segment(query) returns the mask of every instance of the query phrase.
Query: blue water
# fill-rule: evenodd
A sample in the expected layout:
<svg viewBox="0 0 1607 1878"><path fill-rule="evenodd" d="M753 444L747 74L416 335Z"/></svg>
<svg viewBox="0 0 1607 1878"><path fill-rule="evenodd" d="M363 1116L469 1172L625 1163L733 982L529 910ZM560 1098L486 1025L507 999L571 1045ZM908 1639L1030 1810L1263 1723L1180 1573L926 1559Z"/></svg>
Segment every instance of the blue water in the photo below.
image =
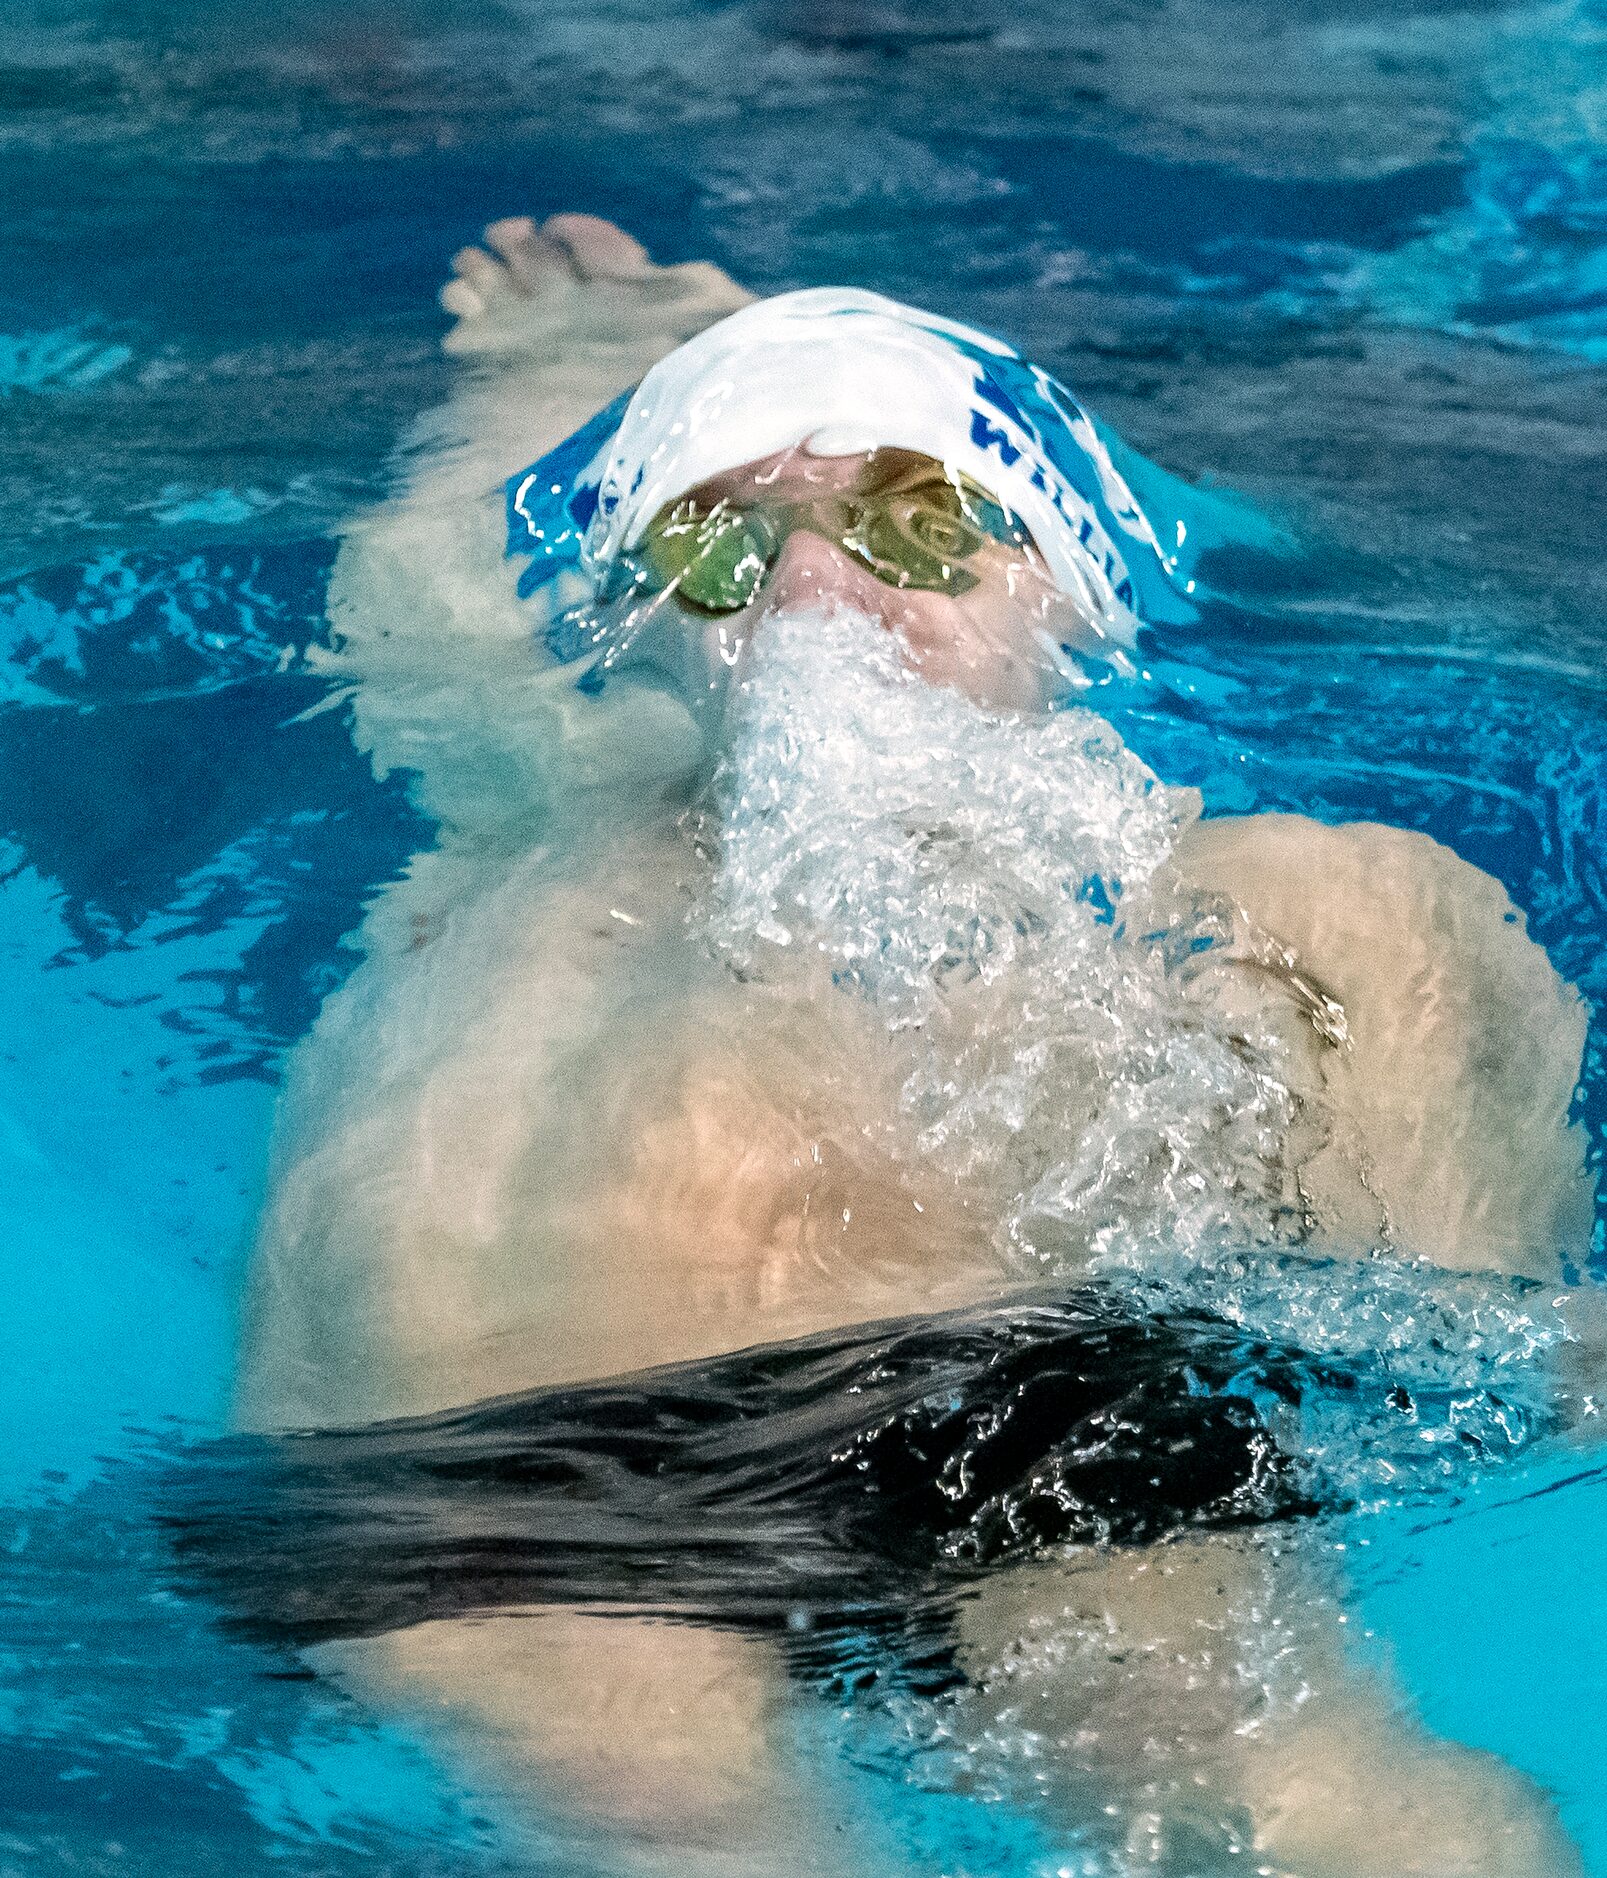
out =
<svg viewBox="0 0 1607 1878"><path fill-rule="evenodd" d="M258 1197L279 1065L346 970L363 901L431 837L397 780L376 784L300 654L325 634L321 591L340 517L387 489L398 432L444 390L433 297L447 255L492 215L584 207L622 220L666 260L708 254L759 291L835 281L870 286L1005 333L1064 378L1144 456L1255 511L1281 549L1217 568L1220 598L1199 626L1150 639L1143 679L1112 681L1098 702L1163 776L1201 785L1212 810L1285 808L1423 827L1504 881L1561 972L1607 1009L1607 569L1596 540L1607 487L1607 8L1591 4L1410 10L1353 0L1086 7L852 0L369 1L13 0L0 27L0 436L0 809L0 1258L0 1872L319 1873L496 1869L496 1829L409 1744L282 1661L229 1642L169 1591L126 1465L222 1425L246 1232ZM1507 1756L1554 1790L1596 1873L1607 1874L1607 1796L1595 1766L1607 1705L1607 1472L1544 1453L1434 1516L1409 1508L1357 1531L1363 1617L1434 1727ZM1031 1871L1042 1851L1027 1819L899 1787L841 1764L867 1842L910 1846L936 1870ZM1599 1162L1607 1134L1607 1030L1596 1016L1579 1103Z"/></svg>

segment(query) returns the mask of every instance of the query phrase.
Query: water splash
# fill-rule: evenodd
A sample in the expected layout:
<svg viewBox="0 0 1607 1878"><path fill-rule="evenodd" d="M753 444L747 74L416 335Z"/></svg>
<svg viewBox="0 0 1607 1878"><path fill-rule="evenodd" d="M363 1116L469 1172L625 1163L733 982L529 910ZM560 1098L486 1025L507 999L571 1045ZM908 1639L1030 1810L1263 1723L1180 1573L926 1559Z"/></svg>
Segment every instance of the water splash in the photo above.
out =
<svg viewBox="0 0 1607 1878"><path fill-rule="evenodd" d="M1195 991L1195 966L1223 937L1207 908L1170 898L1172 844L1198 810L1193 792L1166 788L1103 720L1075 707L1035 719L988 711L910 674L885 632L852 615L769 620L731 703L732 748L716 779L723 853L707 919L713 946L740 972L785 981L789 954L821 964L881 1018L900 1096L898 1158L965 1184L999 1224L1001 1249L1023 1269L1068 1269L1057 1246L1072 1243L1075 1255L1146 1245L1281 1244L1298 1235L1282 1164L1295 1113L1272 1039L1249 1039Z"/></svg>
<svg viewBox="0 0 1607 1878"><path fill-rule="evenodd" d="M713 949L766 1000L808 994L823 972L871 1023L898 1106L886 1146L913 1178L963 1189L1013 1271L1061 1278L1092 1268L1154 1314L1205 1309L1258 1338L1386 1373L1372 1397L1326 1396L1282 1432L1321 1472L1326 1491L1347 1503L1435 1489L1466 1476L1470 1456L1509 1455L1557 1424L1543 1360L1566 1336L1551 1300L1526 1281L1464 1276L1387 1257L1322 1257L1295 1176L1313 1121L1291 1089L1282 1043L1214 1002L1205 967L1225 938L1211 908L1174 886L1173 844L1198 811L1193 791L1164 786L1104 720L1075 707L1036 719L990 712L910 674L885 632L841 612L769 619L729 699L730 749L715 778L721 857L703 916ZM812 1022L828 1022L832 999L814 996Z"/></svg>

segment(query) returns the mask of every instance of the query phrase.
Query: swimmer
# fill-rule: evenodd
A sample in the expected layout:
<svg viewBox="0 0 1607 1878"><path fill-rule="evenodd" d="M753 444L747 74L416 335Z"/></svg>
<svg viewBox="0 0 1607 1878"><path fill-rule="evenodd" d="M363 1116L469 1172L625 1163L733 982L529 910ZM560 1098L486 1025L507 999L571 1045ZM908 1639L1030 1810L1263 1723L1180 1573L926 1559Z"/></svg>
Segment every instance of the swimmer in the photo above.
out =
<svg viewBox="0 0 1607 1878"><path fill-rule="evenodd" d="M252 1278L239 1416L252 1427L326 1426L410 1414L998 1296L1185 1237L1557 1279L1560 1252L1587 1239L1592 1194L1570 1108L1585 1019L1495 882L1419 833L1282 816L1204 821L1074 702L1082 661L1124 659L1140 621L1186 605L1180 563L1073 400L997 342L866 294L806 293L759 304L706 264L656 268L630 236L589 216L495 222L443 290L462 387L418 432L406 487L347 531L331 583L331 671L378 771L404 770L441 835L369 909L354 971L290 1064ZM1031 1728L1055 1753L1029 1784L1074 1827L1106 1792L1130 1806L1133 1843L1207 1815L1268 1870L1315 1878L1558 1878L1579 1868L1543 1796L1514 1771L1424 1733L1382 1676L1349 1666L1338 1592L1298 1545L1234 1537L1005 1571L966 1605L958 1640L979 1731ZM824 1797L787 1751L780 1661L762 1641L690 1627L565 1611L424 1625L321 1656L359 1694L430 1729L441 1755L532 1833L591 1835L613 1869L847 1872ZM1122 931L1211 938L1186 971ZM1122 923L1067 888L1122 897Z"/></svg>

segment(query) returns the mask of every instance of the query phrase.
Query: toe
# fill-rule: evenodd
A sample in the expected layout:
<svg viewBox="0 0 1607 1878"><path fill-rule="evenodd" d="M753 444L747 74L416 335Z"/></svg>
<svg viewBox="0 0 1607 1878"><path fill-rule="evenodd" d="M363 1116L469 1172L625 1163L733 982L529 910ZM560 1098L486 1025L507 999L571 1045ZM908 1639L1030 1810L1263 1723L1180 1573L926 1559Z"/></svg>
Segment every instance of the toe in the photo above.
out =
<svg viewBox="0 0 1607 1878"><path fill-rule="evenodd" d="M646 249L637 240L612 223L600 217L577 213L555 214L544 223L542 232L550 241L561 244L572 258L579 279L640 279L653 271Z"/></svg>
<svg viewBox="0 0 1607 1878"><path fill-rule="evenodd" d="M560 244L548 238L529 217L510 217L493 222L486 228L484 238L488 246L497 254L520 289L528 295L538 293L555 279L571 279L574 271L567 250Z"/></svg>
<svg viewBox="0 0 1607 1878"><path fill-rule="evenodd" d="M440 289L439 300L444 310L460 319L476 319L485 312L485 303L479 294L462 278L453 278Z"/></svg>
<svg viewBox="0 0 1607 1878"><path fill-rule="evenodd" d="M512 285L502 264L478 247L465 247L453 255L450 264L453 276L464 284L484 302L489 302L511 290Z"/></svg>

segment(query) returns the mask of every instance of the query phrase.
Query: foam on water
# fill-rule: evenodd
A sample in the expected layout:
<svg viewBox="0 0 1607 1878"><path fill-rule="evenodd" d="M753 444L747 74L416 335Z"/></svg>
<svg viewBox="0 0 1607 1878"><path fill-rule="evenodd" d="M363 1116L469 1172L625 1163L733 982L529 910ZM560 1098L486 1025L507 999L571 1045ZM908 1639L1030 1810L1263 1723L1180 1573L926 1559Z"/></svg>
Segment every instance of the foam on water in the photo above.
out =
<svg viewBox="0 0 1607 1878"><path fill-rule="evenodd" d="M1509 1453L1557 1419L1537 1359L1566 1335L1547 1297L1528 1283L1445 1273L1373 1249L1373 1257L1333 1256L1298 1189L1297 1170L1315 1121L1294 1087L1284 1039L1217 999L1206 964L1229 937L1218 906L1179 888L1172 865L1177 836L1199 813L1194 791L1166 787L1101 717L1072 706L1038 718L989 711L913 675L886 632L839 610L767 619L728 701L728 751L714 779L721 856L704 913L709 941L730 966L778 994L819 967L878 1020L899 1100L887 1141L896 1161L925 1178L954 1184L992 1225L1005 1267L1019 1274L1100 1272L1162 1309L1209 1308L1257 1337L1382 1366L1387 1381L1376 1397L1315 1402L1288 1435L1340 1498L1370 1500L1464 1475L1470 1457Z"/></svg>
<svg viewBox="0 0 1607 1878"><path fill-rule="evenodd" d="M1102 719L1074 707L1036 718L987 711L908 672L887 634L849 614L769 620L732 702L732 748L718 775L723 847L708 929L715 946L741 970L767 972L787 949L811 950L880 1014L901 1058L904 1151L990 1195L1002 1238L1024 1261L1053 1260L1030 1225L1051 1220L1085 1252L1155 1242L1196 1245L1218 1234L1253 1243L1286 1241L1278 1162L1293 1116L1272 1048L1249 1047L1190 992L1189 961L1214 942L1209 912L1170 904L1168 866L1177 832L1198 813L1193 792L1167 789Z"/></svg>

